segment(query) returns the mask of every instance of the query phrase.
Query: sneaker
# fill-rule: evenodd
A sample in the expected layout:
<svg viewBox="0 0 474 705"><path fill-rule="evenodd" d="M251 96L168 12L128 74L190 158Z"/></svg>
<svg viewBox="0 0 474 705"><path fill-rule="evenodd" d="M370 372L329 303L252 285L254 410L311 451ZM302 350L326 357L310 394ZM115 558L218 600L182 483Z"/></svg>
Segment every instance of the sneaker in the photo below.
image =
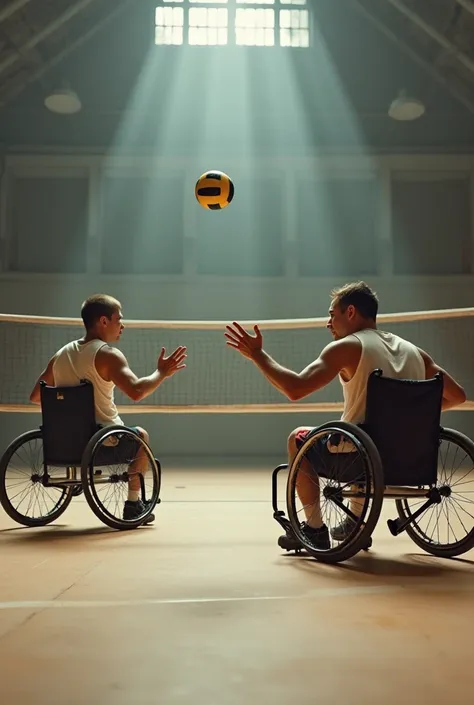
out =
<svg viewBox="0 0 474 705"><path fill-rule="evenodd" d="M336 541L340 542L343 541L350 536L350 534L354 531L356 524L352 518L346 517L340 524L330 530L331 537Z"/></svg>
<svg viewBox="0 0 474 705"><path fill-rule="evenodd" d="M148 502L140 500L134 501L127 500L124 505L123 518L125 520L131 521L137 519L147 510L147 506ZM147 525L155 521L155 515L151 514L144 520L143 524Z"/></svg>
<svg viewBox="0 0 474 705"><path fill-rule="evenodd" d="M317 529L310 527L303 523L301 529L317 550L330 550L330 545L329 532L327 526L325 525ZM278 538L278 546L286 551L297 550L304 548L296 536L290 536L286 534Z"/></svg>

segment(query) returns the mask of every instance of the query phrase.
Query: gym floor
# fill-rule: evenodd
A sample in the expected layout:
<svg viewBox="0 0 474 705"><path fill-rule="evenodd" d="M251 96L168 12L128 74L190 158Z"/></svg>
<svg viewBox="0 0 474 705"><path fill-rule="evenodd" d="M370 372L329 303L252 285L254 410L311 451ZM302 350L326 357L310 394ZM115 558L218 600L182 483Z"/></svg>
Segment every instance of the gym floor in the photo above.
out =
<svg viewBox="0 0 474 705"><path fill-rule="evenodd" d="M470 668L474 614L474 551L454 560L439 559L422 552L406 535L395 538L389 534L385 519L395 516L393 501L386 501L371 550L337 566L323 565L308 557L282 554L276 543L280 528L272 518L270 469L184 471L176 469L164 471L162 493L155 526L128 532L114 532L98 522L81 495L55 525L37 530L17 526L0 510L0 547L3 563L0 580L0 694L4 705L202 705L256 705L264 700L273 705L301 705L418 704L442 705L469 702L474 688L474 673ZM284 506L284 476L280 494Z"/></svg>

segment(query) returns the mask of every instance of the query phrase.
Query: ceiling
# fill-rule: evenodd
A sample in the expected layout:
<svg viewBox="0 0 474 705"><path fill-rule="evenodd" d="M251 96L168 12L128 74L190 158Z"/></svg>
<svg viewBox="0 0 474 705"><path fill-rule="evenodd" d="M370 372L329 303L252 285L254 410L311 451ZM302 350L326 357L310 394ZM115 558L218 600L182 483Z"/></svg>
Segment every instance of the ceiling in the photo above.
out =
<svg viewBox="0 0 474 705"><path fill-rule="evenodd" d="M186 151L200 134L198 114L208 111L209 101L231 122L238 113L243 120L243 108L236 96L229 62L229 89L222 85L219 99L209 88L207 77L213 66L189 54L188 47L169 49L169 64L160 63L154 85L156 94L144 108L134 98L147 54L158 49L153 46L153 2L146 0L7 0L0 12L0 138L6 150L70 149L99 150L110 147L127 114L145 112L135 146L145 148L154 142L154 128L168 119L165 106L172 100L174 87L179 84L194 103L187 111L178 111L177 121L182 129L183 139L176 138L171 148ZM337 78L358 122L358 139L377 150L474 151L474 0L308 0L314 16L315 37L332 59ZM292 58L295 75L307 113L311 116L311 138L319 147L356 147L356 138L342 101L328 99L331 90L319 74L322 53L312 49L306 56ZM275 96L261 90L272 70L272 54L256 53L250 81L254 111L253 124L255 142L270 149L269 120L274 119L273 140L279 133L291 150L298 147L297 131L278 127L275 117L283 110ZM65 80L79 93L84 108L77 116L53 116L43 106L44 95ZM424 118L412 123L396 123L387 116L388 105L402 87L418 97L427 105ZM325 113L331 117L331 130L317 121ZM169 48L161 48L161 62L168 62L163 53Z"/></svg>

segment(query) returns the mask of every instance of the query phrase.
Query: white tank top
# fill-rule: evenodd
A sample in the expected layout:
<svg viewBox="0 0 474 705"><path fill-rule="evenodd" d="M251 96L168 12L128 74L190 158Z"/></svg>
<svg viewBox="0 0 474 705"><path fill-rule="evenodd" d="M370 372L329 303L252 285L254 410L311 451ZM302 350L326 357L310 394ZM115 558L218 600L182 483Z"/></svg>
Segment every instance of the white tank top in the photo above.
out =
<svg viewBox="0 0 474 705"><path fill-rule="evenodd" d="M419 380L425 379L425 365L422 357L416 346L408 341L394 334L373 329L366 329L353 334L361 343L362 348L361 357L356 372L350 381L346 382L339 376L343 388L344 404L344 411L341 419L355 424L364 422L366 409L366 394L369 375L376 369L381 369L384 375L391 378Z"/></svg>
<svg viewBox="0 0 474 705"><path fill-rule="evenodd" d="M118 414L114 399L115 383L105 381L99 374L95 366L95 358L98 351L108 344L101 340L97 339L84 343L73 341L67 344L58 351L53 367L53 373L55 386L78 386L81 380L85 379L91 382L94 388L96 423L103 425L124 425Z"/></svg>

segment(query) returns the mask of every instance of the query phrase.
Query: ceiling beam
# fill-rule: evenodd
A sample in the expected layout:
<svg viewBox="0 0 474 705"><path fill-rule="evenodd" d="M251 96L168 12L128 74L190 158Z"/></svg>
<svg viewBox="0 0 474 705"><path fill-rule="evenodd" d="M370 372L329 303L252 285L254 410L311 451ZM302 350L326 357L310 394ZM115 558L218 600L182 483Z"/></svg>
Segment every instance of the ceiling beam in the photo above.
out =
<svg viewBox="0 0 474 705"><path fill-rule="evenodd" d="M15 52L8 55L0 64L0 74L17 62L25 53L29 51L49 36L58 30L76 15L85 9L89 4L96 0L77 0L61 15L55 18L52 22L39 32L34 35Z"/></svg>
<svg viewBox="0 0 474 705"><path fill-rule="evenodd" d="M462 6L463 8L469 12L474 15L474 2L471 0L457 0L458 4Z"/></svg>
<svg viewBox="0 0 474 705"><path fill-rule="evenodd" d="M24 7L24 6L28 4L31 0L14 0L8 6L0 10L0 23L9 18L13 14Z"/></svg>
<svg viewBox="0 0 474 705"><path fill-rule="evenodd" d="M21 81L12 85L10 91L7 86L5 91L0 91L0 107L2 107L15 98L31 83L37 80L69 55L76 50L130 6L137 2L135 0L117 0L112 10L108 11L101 20L94 23L87 31L83 33L73 41L67 44L65 48L52 57L30 74L25 76Z"/></svg>
<svg viewBox="0 0 474 705"><path fill-rule="evenodd" d="M360 0L351 0L354 7L358 11L381 32L430 75L435 80L446 89L474 115L474 96L465 95L464 92L453 86L451 82L437 69L429 62L407 44L380 19L370 12Z"/></svg>
<svg viewBox="0 0 474 705"><path fill-rule="evenodd" d="M474 75L474 61L463 52L446 37L426 22L417 14L410 9L400 0L385 0L411 21L415 25L422 30L442 47L450 54L454 55L458 60L461 63Z"/></svg>

